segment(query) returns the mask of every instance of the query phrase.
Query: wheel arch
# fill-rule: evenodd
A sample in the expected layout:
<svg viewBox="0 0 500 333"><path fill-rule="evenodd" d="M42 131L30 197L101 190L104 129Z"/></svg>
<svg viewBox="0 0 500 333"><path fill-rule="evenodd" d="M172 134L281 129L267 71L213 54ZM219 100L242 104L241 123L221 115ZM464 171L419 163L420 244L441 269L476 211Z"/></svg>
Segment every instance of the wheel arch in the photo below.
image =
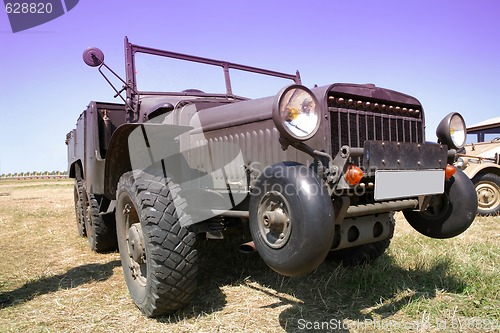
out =
<svg viewBox="0 0 500 333"><path fill-rule="evenodd" d="M112 200L116 199L117 184L121 176L128 171L132 171L133 167L130 154L131 150L129 146L129 137L132 132L138 128L141 128L143 137L139 140L144 140L139 148L146 146L148 149L151 142L162 142L162 140L172 140L176 137L192 128L193 127L165 124L139 123L128 123L122 125L115 130L111 138L106 156L104 176L104 193L106 197ZM148 166L147 162L141 161L142 166ZM151 154L146 154L146 156L151 157ZM144 155L143 151L140 156Z"/></svg>
<svg viewBox="0 0 500 333"><path fill-rule="evenodd" d="M80 179L84 179L84 175L82 161L79 159L73 162L72 162L69 168L69 178Z"/></svg>
<svg viewBox="0 0 500 333"><path fill-rule="evenodd" d="M128 144L128 138L131 132L136 128L140 126L140 124L124 124L117 128L114 132L111 138L106 156L104 176L104 194L111 199L116 199L116 191L118 182L121 176L125 173L132 170L131 166L130 155Z"/></svg>
<svg viewBox="0 0 500 333"><path fill-rule="evenodd" d="M470 179L474 178L477 174L484 173L492 173L497 175L500 176L500 165L498 165L491 163L487 163L483 164L478 164L473 167L469 167L464 170L464 172Z"/></svg>

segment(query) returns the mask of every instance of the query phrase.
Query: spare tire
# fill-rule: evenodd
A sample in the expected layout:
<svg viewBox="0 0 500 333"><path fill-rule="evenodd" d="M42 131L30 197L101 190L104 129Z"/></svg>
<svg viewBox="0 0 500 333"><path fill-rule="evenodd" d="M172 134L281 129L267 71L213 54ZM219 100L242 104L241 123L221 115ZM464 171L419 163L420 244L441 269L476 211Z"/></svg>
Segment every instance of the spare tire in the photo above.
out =
<svg viewBox="0 0 500 333"><path fill-rule="evenodd" d="M324 260L330 250L334 234L334 216L333 205L329 195L314 172L302 164L289 162L279 163L265 169L252 188L250 202L250 230L256 248L262 258L269 267L281 274L288 276L304 275L316 269Z"/></svg>

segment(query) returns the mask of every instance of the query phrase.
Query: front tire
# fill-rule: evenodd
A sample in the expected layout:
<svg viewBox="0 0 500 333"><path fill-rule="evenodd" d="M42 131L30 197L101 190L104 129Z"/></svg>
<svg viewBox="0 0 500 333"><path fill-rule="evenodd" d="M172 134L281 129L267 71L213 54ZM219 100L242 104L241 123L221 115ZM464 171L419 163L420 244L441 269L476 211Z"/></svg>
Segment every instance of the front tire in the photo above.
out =
<svg viewBox="0 0 500 333"><path fill-rule="evenodd" d="M500 178L497 174L489 173L480 173L473 177L472 182L474 184L478 198L478 214L482 216L499 215L500 213Z"/></svg>
<svg viewBox="0 0 500 333"><path fill-rule="evenodd" d="M295 163L279 163L266 169L253 186L250 201L250 229L257 251L268 266L280 274L288 276L304 275L314 270L322 263L329 252L333 240L334 230L334 215L332 202L330 197L317 177L311 170L303 165Z"/></svg>
<svg viewBox="0 0 500 333"><path fill-rule="evenodd" d="M426 236L433 238L442 239L454 237L462 233L469 228L473 221L477 212L477 197L475 189L470 180L461 170L458 169L452 178L445 183L445 190L443 194L434 196L427 210L422 212L414 211L403 211L405 218L415 230Z"/></svg>
<svg viewBox="0 0 500 333"><path fill-rule="evenodd" d="M146 316L151 317L174 312L188 304L193 296L196 288L197 262L197 252L195 248L195 235L184 227L190 221L190 217L184 213L186 202L178 196L179 187L174 185L169 179L162 176L160 172L153 171L147 172L135 171L126 173L119 180L117 191L116 215L118 243L122 265L127 286L136 305Z"/></svg>

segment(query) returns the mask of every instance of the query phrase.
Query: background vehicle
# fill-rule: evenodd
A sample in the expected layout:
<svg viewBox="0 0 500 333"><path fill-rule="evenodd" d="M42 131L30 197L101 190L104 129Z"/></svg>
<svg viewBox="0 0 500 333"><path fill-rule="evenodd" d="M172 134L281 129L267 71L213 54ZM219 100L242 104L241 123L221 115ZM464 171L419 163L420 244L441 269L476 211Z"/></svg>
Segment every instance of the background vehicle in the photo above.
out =
<svg viewBox="0 0 500 333"><path fill-rule="evenodd" d="M461 168L464 172L472 181L476 189L478 200L478 214L483 215L496 215L500 214L500 117L496 117L468 127L467 131L469 135L471 143L464 147L465 151L461 153L456 166Z"/></svg>
<svg viewBox="0 0 500 333"><path fill-rule="evenodd" d="M196 235L208 238L222 238L233 232L243 231L247 241L241 248L246 251L256 249L267 265L280 274L291 276L306 274L314 270L329 256L348 265L372 261L384 253L390 242L394 229L393 211L402 211L410 224L422 234L436 238L449 238L464 232L473 221L477 208L477 197L471 182L463 173L452 166L458 149L465 144L465 123L459 113L449 113L436 129L440 143L429 143L425 141L423 107L416 98L370 84L363 85L340 83L309 89L301 85L300 73L288 74L222 61L192 56L135 45L125 39L126 78L120 90L113 88L124 104L92 102L80 117L77 128L67 135L70 177L75 178L75 202L78 230L92 236L91 243L114 242L109 223L115 218L117 240L127 286L136 305L149 317L171 312L186 305L194 294L197 278ZM225 92L206 93L197 89L163 92L139 91L136 85L136 54L152 55L222 67L225 80ZM229 70L249 72L294 81L273 96L250 100L233 93ZM98 48L88 48L83 55L85 63L117 76L104 62L104 55Z"/></svg>

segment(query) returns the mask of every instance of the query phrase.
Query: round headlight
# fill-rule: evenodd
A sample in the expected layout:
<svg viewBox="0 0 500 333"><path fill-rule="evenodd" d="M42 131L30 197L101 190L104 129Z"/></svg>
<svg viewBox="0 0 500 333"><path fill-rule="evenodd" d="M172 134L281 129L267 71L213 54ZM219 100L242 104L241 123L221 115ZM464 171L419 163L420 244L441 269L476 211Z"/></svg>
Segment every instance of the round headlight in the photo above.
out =
<svg viewBox="0 0 500 333"><path fill-rule="evenodd" d="M461 148L465 145L467 135L465 122L462 116L458 113L450 113L441 121L436 130L436 134L440 142L445 144L452 148L456 149Z"/></svg>
<svg viewBox="0 0 500 333"><path fill-rule="evenodd" d="M273 111L273 120L281 135L289 139L303 141L312 137L318 130L320 122L320 110L317 99L311 91L305 87L300 85L293 85L283 89L277 96Z"/></svg>

